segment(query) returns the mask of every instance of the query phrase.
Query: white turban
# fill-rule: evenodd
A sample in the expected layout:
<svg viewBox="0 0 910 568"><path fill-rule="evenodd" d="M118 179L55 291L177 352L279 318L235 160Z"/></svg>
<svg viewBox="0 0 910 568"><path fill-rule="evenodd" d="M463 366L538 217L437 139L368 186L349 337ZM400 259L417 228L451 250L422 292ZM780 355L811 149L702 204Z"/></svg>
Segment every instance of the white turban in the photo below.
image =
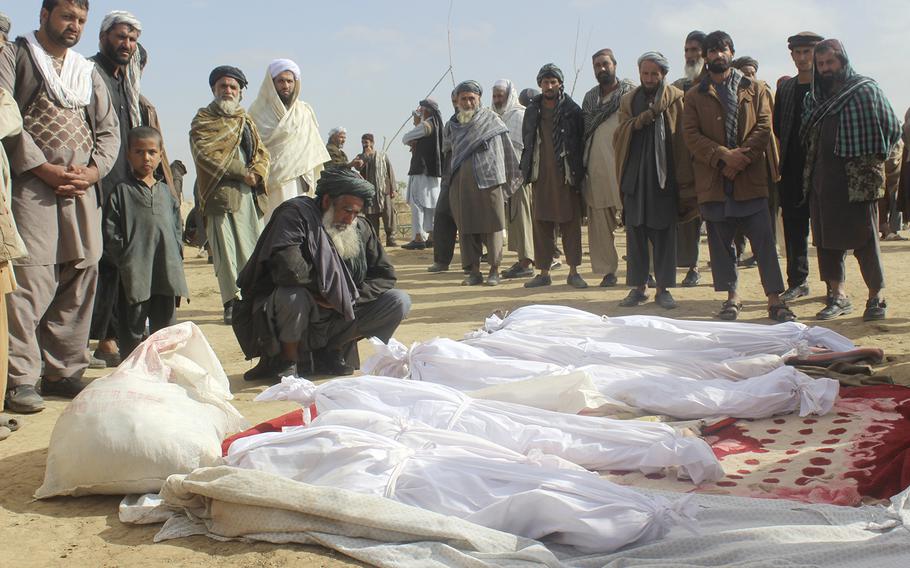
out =
<svg viewBox="0 0 910 568"><path fill-rule="evenodd" d="M346 133L347 132L345 127L341 126L333 128L329 131L329 137L330 139L337 134L342 133Z"/></svg>
<svg viewBox="0 0 910 568"><path fill-rule="evenodd" d="M509 91L510 87L509 81L504 79L498 79L493 85L493 89L497 89L505 91Z"/></svg>
<svg viewBox="0 0 910 568"><path fill-rule="evenodd" d="M665 76L669 71L669 62L660 52L654 51L650 51L641 55L638 60L638 66L640 67L642 62L647 61L652 61L661 68L661 69Z"/></svg>
<svg viewBox="0 0 910 568"><path fill-rule="evenodd" d="M295 62L289 59L276 59L269 64L268 71L270 75L273 79L283 72L287 71L291 71L296 80L300 81L300 68Z"/></svg>
<svg viewBox="0 0 910 568"><path fill-rule="evenodd" d="M116 10L107 14L103 20L101 26L101 33L104 33L110 30L113 26L121 24L126 24L136 29L141 35L142 27L141 22L131 13L127 11Z"/></svg>
<svg viewBox="0 0 910 568"><path fill-rule="evenodd" d="M125 68L126 76L126 87L130 116L130 127L133 128L141 125L140 86L141 75L140 54L137 46ZM141 23L131 12L116 10L107 14L104 18L101 25L101 33L106 33L113 27L120 24L125 24L132 27L141 35L142 29Z"/></svg>

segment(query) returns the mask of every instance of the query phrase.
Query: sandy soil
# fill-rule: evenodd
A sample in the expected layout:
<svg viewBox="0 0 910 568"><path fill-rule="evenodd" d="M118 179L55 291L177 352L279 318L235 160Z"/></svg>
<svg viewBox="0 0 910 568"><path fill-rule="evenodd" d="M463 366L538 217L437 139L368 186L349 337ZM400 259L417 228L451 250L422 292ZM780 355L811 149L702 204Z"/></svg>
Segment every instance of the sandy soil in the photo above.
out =
<svg viewBox="0 0 910 568"><path fill-rule="evenodd" d="M25 426L0 445L0 564L7 566L157 566L168 564L183 566L337 566L358 565L341 555L316 547L220 543L199 536L155 545L151 542L157 528L122 525L117 518L118 497L60 498L37 502L31 496L42 482L48 442L54 425L67 401L50 399L47 410L24 418ZM399 271L400 287L412 295L413 310L396 335L404 343L442 336L457 338L482 324L483 318L494 310L509 310L531 303L558 303L612 316L631 313L616 306L628 291L625 287L597 288L601 275L592 274L586 260L581 272L592 288L578 291L565 285L566 269L554 270L554 286L537 291L525 290L521 281L509 281L496 288L459 286L463 275L457 270L432 276L424 270L432 261L432 251L409 252L396 248L389 252ZM188 248L186 270L193 297L191 303L178 311L180 320L193 320L203 329L230 376L237 407L252 424L284 413L294 408L288 403L253 403L251 399L267 385L243 383L242 374L251 364L244 360L229 327L223 325L217 285L210 265ZM856 313L828 325L860 344L883 347L890 358L883 367L898 380L906 381L910 375L908 311L903 302L910 290L910 281L903 281L903 263L910 261L910 243L890 242L881 244L889 282L889 320L871 325L860 321L865 292L854 261L848 258L848 280L858 305ZM650 303L636 309L640 313L699 319L712 317L723 298L711 289L706 243L702 243L703 283L696 288L674 290L681 307L669 313ZM756 269L746 269L742 274L745 305L740 319L768 323ZM800 320L810 324L820 306L824 285L813 280L813 295L792 305ZM369 356L371 347L361 344L361 357ZM515 261L515 253L506 253L505 266ZM87 377L96 378L105 373L92 370ZM623 235L617 235L620 250L624 249ZM817 279L817 268L812 258L812 276Z"/></svg>

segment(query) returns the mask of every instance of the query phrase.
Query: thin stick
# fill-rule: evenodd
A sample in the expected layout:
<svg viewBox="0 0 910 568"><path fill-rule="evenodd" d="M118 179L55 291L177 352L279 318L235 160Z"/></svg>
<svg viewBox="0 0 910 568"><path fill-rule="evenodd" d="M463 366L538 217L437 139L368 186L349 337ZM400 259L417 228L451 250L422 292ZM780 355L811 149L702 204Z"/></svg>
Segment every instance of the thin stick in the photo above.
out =
<svg viewBox="0 0 910 568"><path fill-rule="evenodd" d="M449 64L449 69L454 89L456 87L454 74L453 51L452 17L454 5L454 0L450 0L450 4L449 9L447 23L447 29Z"/></svg>
<svg viewBox="0 0 910 568"><path fill-rule="evenodd" d="M384 144L382 152L386 152L391 144L401 132L412 118L409 116L402 124L391 138L389 138L387 143ZM450 66L437 81L424 98L424 99L429 98L440 84L446 77L446 76L451 74L452 70Z"/></svg>
<svg viewBox="0 0 910 568"><path fill-rule="evenodd" d="M579 17L577 24L575 43L573 53L573 68L575 73L570 93L570 97L574 97L574 92L579 75L581 71L581 67L577 64L580 32L581 21Z"/></svg>

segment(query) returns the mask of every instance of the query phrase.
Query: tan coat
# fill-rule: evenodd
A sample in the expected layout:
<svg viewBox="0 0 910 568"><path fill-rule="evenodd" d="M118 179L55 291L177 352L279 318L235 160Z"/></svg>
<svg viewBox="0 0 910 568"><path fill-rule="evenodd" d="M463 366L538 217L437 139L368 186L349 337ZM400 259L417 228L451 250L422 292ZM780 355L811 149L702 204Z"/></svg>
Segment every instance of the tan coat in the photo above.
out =
<svg viewBox="0 0 910 568"><path fill-rule="evenodd" d="M683 137L683 122L684 95L683 91L671 85L665 85L662 91L661 100L656 102L653 110L661 114L666 122L668 135L672 148L675 177L679 192L680 213L683 218L694 215L695 207L691 202L695 199L692 160ZM619 125L614 135L614 147L618 185L622 183L623 170L629 153L629 147L633 132L646 126L654 120L655 112L647 111L632 117L632 100L641 87L637 87L622 97L618 111Z"/></svg>
<svg viewBox="0 0 910 568"><path fill-rule="evenodd" d="M708 80L694 86L686 93L683 120L684 137L693 160L696 195L699 203L725 201L720 149L725 148L726 137L722 104L712 83ZM770 141L772 116L771 95L766 84L743 77L738 92L738 146L747 149L751 162L748 167L737 175L734 180L733 198L738 202L768 196L768 169L766 152Z"/></svg>
<svg viewBox="0 0 910 568"><path fill-rule="evenodd" d="M24 243L19 235L11 209L11 194L12 184L10 173L9 163L4 149L0 145L0 266L7 262L25 256L27 252ZM22 117L14 99L6 90L0 88L0 139L20 134L22 130Z"/></svg>

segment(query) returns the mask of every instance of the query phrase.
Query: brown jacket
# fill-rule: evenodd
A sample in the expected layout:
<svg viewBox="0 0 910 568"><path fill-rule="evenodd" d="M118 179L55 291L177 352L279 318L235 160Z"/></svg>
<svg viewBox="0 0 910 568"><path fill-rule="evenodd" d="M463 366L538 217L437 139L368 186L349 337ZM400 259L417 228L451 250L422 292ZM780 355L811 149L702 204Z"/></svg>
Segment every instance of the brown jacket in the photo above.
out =
<svg viewBox="0 0 910 568"><path fill-rule="evenodd" d="M666 84L661 92L661 99L655 103L654 108L666 122L668 137L671 143L675 180L679 190L680 214L683 221L690 220L698 213L693 203L695 196L694 192L692 162L683 137L683 102L684 94L680 89ZM636 116L632 116L632 101L640 86L622 96L618 112L619 125L614 133L614 148L618 181L621 186L624 167L627 159L633 131L639 130L654 121L654 113L650 109Z"/></svg>
<svg viewBox="0 0 910 568"><path fill-rule="evenodd" d="M699 203L725 201L720 149L725 148L724 114L721 102L709 77L686 92L683 119L684 138L693 158L696 195ZM768 196L768 169L766 152L770 142L772 115L771 94L766 84L743 77L738 90L738 127L737 142L739 147L747 149L751 164L734 178L733 199L741 201Z"/></svg>

